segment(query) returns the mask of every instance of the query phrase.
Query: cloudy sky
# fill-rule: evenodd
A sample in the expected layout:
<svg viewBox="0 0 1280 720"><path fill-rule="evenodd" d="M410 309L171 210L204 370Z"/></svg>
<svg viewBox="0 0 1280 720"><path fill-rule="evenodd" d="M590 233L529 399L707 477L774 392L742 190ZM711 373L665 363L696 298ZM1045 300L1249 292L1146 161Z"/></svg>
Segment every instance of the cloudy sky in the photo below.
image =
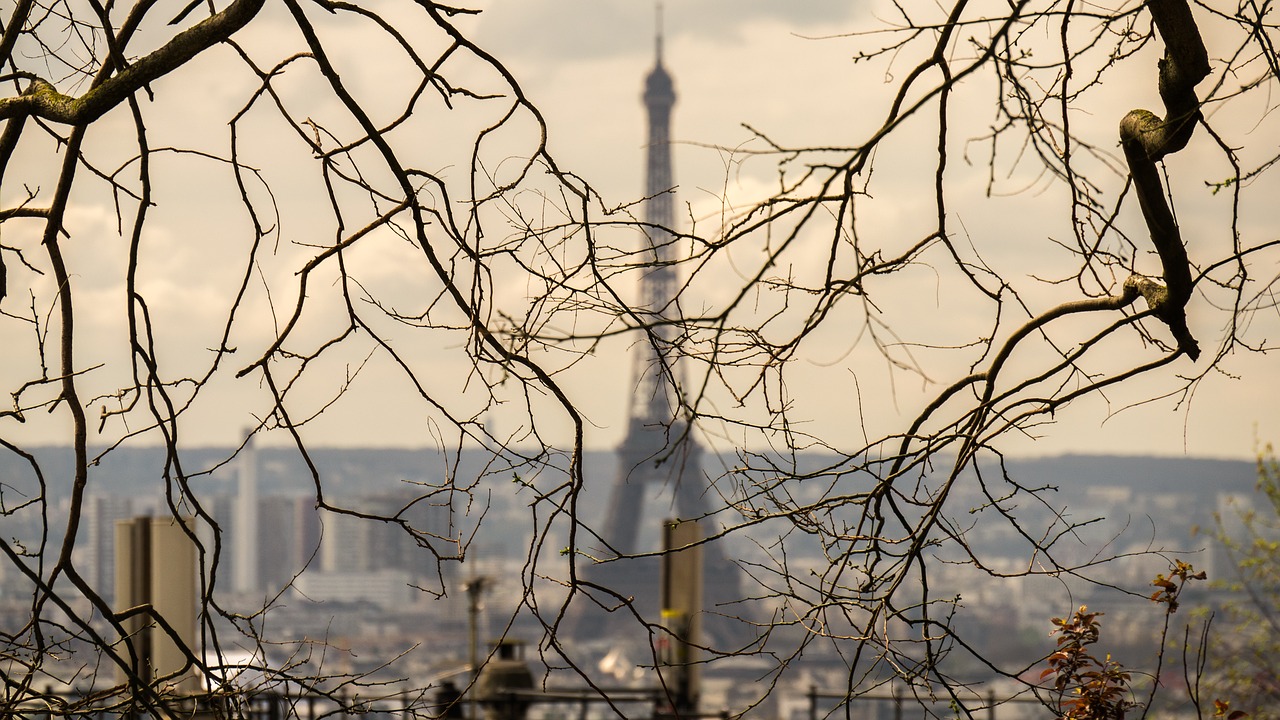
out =
<svg viewBox="0 0 1280 720"><path fill-rule="evenodd" d="M756 128L783 145L856 146L881 123L896 82L919 60L914 54L855 64L853 56L873 38L848 35L893 17L887 4L823 0L679 0L664 8L665 58L679 97L674 113L675 171L682 217L710 234L739 207L768 195L778 180L773 161L748 158L761 144L745 126ZM635 0L485 0L479 16L457 18L458 25L506 65L549 122L549 147L561 166L586 179L610 205L632 202L642 193L645 129L640 90L654 59L655 7ZM1280 403L1274 402L1280 359L1237 352L1187 396L1156 399L1180 386L1176 374L1194 372L1182 360L1165 374L1076 404L1056 417L1035 442L1012 438L1007 448L1022 454L1101 452L1250 457L1257 442L1280 438ZM209 348L219 339L198 331L223 309L242 269L224 259L247 249L249 220L235 209L238 191L215 162L160 154L155 163L188 162L180 182L159 186L147 242L165 249L148 256L147 293L170 347ZM856 447L863 430L849 419L858 414L871 432L903 431L917 410L965 368L920 350L924 378L893 369L867 342L864 332L836 320L806 348L790 386L799 421L842 447ZM1035 312L1072 297L1039 282L1072 261L1056 244L1068 236L1063 228L1044 225L1063 206L1063 190L1023 165L997 178L995 197L987 198L988 171L982 150L953 158L948 175L952 229L1016 286ZM153 147L182 146L225 152L229 117L255 85L224 47L197 61L149 105ZM887 248L913 240L931 229L933 137L923 119L877 153L874 186L861 216ZM878 296L880 316L907 343L961 344L985 332L991 320L957 299L926 264ZM121 255L111 200L86 194L68 219L75 238L96 238L80 247L79 307L91 333L118 331ZM339 413L307 430L314 443L431 445L421 417L399 413L404 384L381 383L375 361ZM242 149L272 186L282 238L319 221L307 193L323 196L304 149L286 156L278 125L249 113ZM565 375L565 387L588 419L588 446L609 448L621 438L629 395L627 343L615 341ZM1227 195L1211 196L1203 184L1230 172L1208 138L1199 133L1191 148L1168 163L1193 259L1210 262L1224 253L1199 253L1197 243L1231 242L1222 221ZM1115 123L1132 106L1158 107L1152 55L1087 96L1073 117L1074 129L1106 152L1116 153ZM217 379L207 401L193 412L187 441L230 444L251 421L262 388ZM328 36L355 92L371 97L399 92L400 79L354 30ZM1226 142L1275 148L1280 142L1276 116L1264 105L1233 109L1241 123L1219 118ZM397 298L422 291L406 257L390 251L351 259ZM989 93L976 80L974 93L957 93L956 138L981 135L995 119ZM463 387L469 370L454 347L414 347L415 359L446 387ZM444 174L458 162L449 124L429 125L423 140ZM268 56L287 24L267 13L244 35L244 46ZM1224 314L1192 308L1191 321L1207 350L1222 332ZM1277 211L1250 206L1241 231L1251 242L1273 230ZM289 302L251 289L249 302L278 327ZM287 241L277 267L266 261L258 272L290 284L298 266ZM287 101L306 101L306 71L291 68L280 84ZM109 115L95 152L111 154L113 133L129 133L127 115ZM361 359L359 353L334 364L317 397L324 398ZM128 350L90 336L84 343L106 361L120 362ZM24 158L27 177L49 172L47 147ZM1130 238L1146 239L1140 218L1130 211L1119 218ZM11 344L2 358L10 369L32 358ZM519 296L526 287L495 276L495 291ZM1103 175L1102 193L1118 193L1124 180ZM713 305L723 288L699 286L693 289ZM15 430L37 439L58 431L31 426ZM1259 334L1278 324L1274 315L1256 319ZM259 201L267 191L251 177L248 192ZM751 264L747 249L727 263ZM6 242L19 242L21 230L7 230ZM231 339L252 348L253 333ZM1134 344L1122 352L1157 352ZM332 108L315 107L321 122ZM497 414L493 423L519 422ZM376 416L386 422L350 422Z"/></svg>
<svg viewBox="0 0 1280 720"><path fill-rule="evenodd" d="M693 205L692 216L714 220L724 194L754 197L770 188L772 168L766 163L738 166L728 153L705 146L736 147L751 140L744 122L785 144L852 144L882 119L893 81L917 62L914 56L871 71L852 62L860 40L847 34L894 15L883 5L825 1L798 3L685 0L665 7L666 64L675 79L679 100L675 109L676 175L682 202ZM534 1L493 2L477 25L477 36L518 69L528 92L546 108L553 127L552 148L606 193L625 198L642 186L644 122L638 96L643 76L651 65L653 15L649 2ZM1257 444L1280 434L1280 404L1268 400L1280 379L1280 358L1235 354L1224 361L1224 373L1207 376L1194 395L1143 402L1178 385L1171 377L1086 401L1064 413L1034 442L1012 442L1018 451L1032 454L1093 451L1250 457ZM1003 190L1021 190L1010 203L986 212L967 205L965 188L978 189L988 179L980 161L952 174L957 192L951 208L977 243L998 249L997 263L1006 263L1016 282L1053 275L1045 268L1060 260L1042 220L1063 198L1044 182L1010 177ZM1227 170L1203 132L1194 146L1169 162L1170 172L1187 174L1178 206L1194 259L1198 241L1229 241L1225 229L1205 226L1223 220L1222 206L1212 206L1202 184ZM808 400L817 420L838 427L855 405L849 399L891 380L880 362L854 352L837 336L830 339L829 354L815 352L814 369L829 362L845 371L821 375L841 389L832 403L831 385L797 395ZM1152 57L1137 63L1126 86L1124 73L1090 96L1075 119L1079 131L1105 150L1115 149L1117 120L1131 107L1160 108L1154 89ZM1249 120L1227 129L1242 141L1276 147L1276 118L1252 106L1236 109ZM930 213L927 194L886 177L881 193L902 189L885 224L908 223L915 212ZM893 398L867 404L903 423L922 397L938 385L910 386L908 381ZM950 323L963 323L943 297L916 298L922 306L893 316L931 327L923 318L942 316ZM1224 317L1191 310L1208 347L1216 342ZM881 159L881 175L912 165L911 147L898 147ZM975 134L992 121L990 106L977 106L957 114L972 121ZM1265 209L1245 226L1244 232L1271 233L1277 213ZM1127 215L1129 236L1146 240L1137 215ZM592 416L606 419L618 412L602 403ZM849 375L868 377L855 389ZM1212 46L1217 28L1204 28ZM1121 184L1109 177L1112 194ZM1175 366L1171 374L1192 372Z"/></svg>

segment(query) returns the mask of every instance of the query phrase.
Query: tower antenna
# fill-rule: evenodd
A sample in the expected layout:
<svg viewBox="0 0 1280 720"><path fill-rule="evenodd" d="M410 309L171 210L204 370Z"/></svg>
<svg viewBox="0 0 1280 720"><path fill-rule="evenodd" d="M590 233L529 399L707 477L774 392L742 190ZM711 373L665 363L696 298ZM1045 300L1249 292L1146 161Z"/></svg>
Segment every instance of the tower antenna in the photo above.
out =
<svg viewBox="0 0 1280 720"><path fill-rule="evenodd" d="M655 5L655 13L656 17L655 26L655 53L657 65L661 66L663 53L663 33L664 29L663 24L663 3L659 0Z"/></svg>

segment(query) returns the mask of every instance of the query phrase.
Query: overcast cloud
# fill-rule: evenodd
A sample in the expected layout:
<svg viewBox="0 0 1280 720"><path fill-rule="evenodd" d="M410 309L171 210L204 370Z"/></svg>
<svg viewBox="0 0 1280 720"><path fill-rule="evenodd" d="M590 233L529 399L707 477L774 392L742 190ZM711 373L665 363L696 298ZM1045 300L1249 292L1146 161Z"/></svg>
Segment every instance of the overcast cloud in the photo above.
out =
<svg viewBox="0 0 1280 720"><path fill-rule="evenodd" d="M494 0L482 4L485 10L477 20L477 37L484 46L502 48L502 57L513 60L563 62L628 56L651 50L655 17L653 5L647 2L616 2L592 0ZM749 27L767 23L782 33L829 33L847 29L864 4L842 0L805 0L801 2L780 2L773 0L683 0L664 4L664 34L671 43L694 37L699 44L717 45L743 42Z"/></svg>
<svg viewBox="0 0 1280 720"><path fill-rule="evenodd" d="M748 123L787 145L860 143L883 119L894 76L915 60L854 65L854 39L813 40L853 30L870 15L866 5L845 0L683 0L666 4L666 57L679 97L674 116L675 172L683 227L713 237L721 220L777 187L776 165L766 159L747 163L730 149L749 141ZM549 143L561 166L587 179L612 205L634 201L641 195L646 134L640 87L653 62L653 4L631 0L492 0L480 17L455 20L509 67L549 122ZM1280 431L1279 409L1255 391L1280 376L1274 359L1244 354L1228 357L1223 369L1241 377L1210 375L1190 404L1168 400L1112 415L1132 403L1147 400L1169 386L1128 385L1059 415L1061 423L1024 452L1116 451L1248 456L1255 439ZM192 367L204 364L221 328L210 324L235 287L236 258L247 245L246 218L217 162L202 160L179 183L161 188L148 230L148 268L165 283L146 287L165 326L181 332ZM1070 232L1046 219L1062 207L1061 187L1023 171L1000 178L1005 197L986 198L986 157L975 149L970 166L963 159L963 138L985 132L994 117L989 96L968 84L952 111L957 143L947 181L953 234L1004 272L1035 310L1048 306L1063 289L1037 280L1058 276L1067 257L1058 245ZM933 384L896 372L860 343L859 326L840 317L814 338L790 388L809 428L842 441L857 441L850 413L866 411L879 431L902 430L923 401L961 371L919 352ZM243 69L225 74L231 51L221 48L158 85L158 100L144 105L159 142L218 151L227 145L227 121L255 83ZM878 152L872 194L858 210L866 229L885 253L931 230L933 151L917 152L921 138L933 142L933 119L924 115ZM279 208L282 245L332 239L310 151L268 111L246 119L242 151L272 186ZM969 315L925 262L913 272L907 287L877 294L878 311L907 341L961 344L988 331L982 313ZM590 422L588 444L602 449L617 444L625 425L629 339L604 345L564 381ZM1229 195L1211 196L1202 183L1229 173L1212 142L1202 137L1169 163L1194 258L1217 257L1206 243L1225 242L1220 219ZM421 259L393 241L355 259L366 279L408 309L432 292ZM1115 123L1129 107L1158 103L1150 78L1134 75L1136 88L1107 87L1081 101L1072 122L1104 151L1115 151ZM349 84L369 97L396 96L394 66L354 28L327 28ZM424 166L455 177L465 169L469 144L455 136L462 114L420 117L411 145ZM256 281L249 288L260 326L240 326L234 363L249 363L256 344L292 301L294 266L266 258L259 270L278 290L268 303ZM335 412L312 438L321 443L422 445L423 423L416 415L378 426L354 425ZM457 345L441 346L433 337L429 343L404 343L405 354L442 388L464 385L469 368ZM314 72L300 64L284 77L279 88L310 117L341 126L342 118L322 92L310 98ZM733 249L688 299L713 303L737 287L737 271L760 258L746 245ZM117 251L113 209L106 200L72 215L76 242L102 242L101 253ZM357 380L367 392L346 399L358 417L401 407L385 398L411 389L380 384L376 362ZM191 442L229 442L251 419L211 400L207 427L191 427ZM84 355L121 353L121 330L107 313L94 317ZM269 16L245 40L264 57L296 49ZM1277 136L1275 120L1253 108L1242 131L1221 123L1227 143ZM93 279L80 298L84 312L121 307L122 286ZM1195 306L1191 320L1207 338L1219 332L1221 316ZM494 148L496 162L528 151L528 132ZM500 277L495 291L519 302L527 291L522 278ZM1118 227L1141 241L1143 230L1131 202ZM452 61L443 70L459 85L475 86L465 63ZM1245 233L1273 233L1255 212ZM1103 174L1104 192L1118 193L1124 180ZM329 386L315 393L319 403L337 391ZM29 362L4 351L0 363ZM364 349L342 360L358 367ZM189 339L191 328L205 328L207 337ZM334 386L345 380L341 367L330 376ZM111 125L103 125L102 142L109 144ZM108 118L126 131L127 117ZM389 119L398 107L379 108Z"/></svg>

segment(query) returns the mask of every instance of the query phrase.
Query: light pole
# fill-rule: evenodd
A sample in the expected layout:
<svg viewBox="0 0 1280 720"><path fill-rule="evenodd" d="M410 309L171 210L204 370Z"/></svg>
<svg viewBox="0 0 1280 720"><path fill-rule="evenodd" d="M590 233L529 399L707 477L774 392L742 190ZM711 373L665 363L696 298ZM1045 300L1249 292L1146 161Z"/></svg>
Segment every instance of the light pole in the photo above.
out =
<svg viewBox="0 0 1280 720"><path fill-rule="evenodd" d="M470 671L470 686L468 693L471 720L478 720L479 716L475 690L477 676L479 671L478 652L478 617L483 593L491 583L490 579L485 576L478 576L464 583L462 587L468 596Z"/></svg>

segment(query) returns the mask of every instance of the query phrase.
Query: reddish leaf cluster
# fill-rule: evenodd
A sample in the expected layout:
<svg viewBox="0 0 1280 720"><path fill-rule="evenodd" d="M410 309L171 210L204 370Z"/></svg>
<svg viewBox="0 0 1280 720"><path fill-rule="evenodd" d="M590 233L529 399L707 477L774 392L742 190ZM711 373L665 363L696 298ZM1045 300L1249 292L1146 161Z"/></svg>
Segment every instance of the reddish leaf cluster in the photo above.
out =
<svg viewBox="0 0 1280 720"><path fill-rule="evenodd" d="M1054 687L1058 694L1058 720L1121 720L1128 709L1137 706L1129 698L1130 673L1108 655L1101 660L1092 655L1088 648L1099 640L1100 634L1099 612L1089 612L1086 606L1081 606L1069 619L1053 618L1052 622L1057 628L1053 633L1058 634L1057 650L1047 658L1049 666L1041 675L1041 680L1054 675Z"/></svg>
<svg viewBox="0 0 1280 720"><path fill-rule="evenodd" d="M1206 580L1206 572L1195 572L1191 565L1181 560L1176 560L1167 578L1164 574L1158 574L1152 584L1159 589L1149 597L1151 601L1166 605L1166 613L1171 614L1176 612L1179 606L1178 596L1188 580Z"/></svg>
<svg viewBox="0 0 1280 720"><path fill-rule="evenodd" d="M1248 716L1249 714L1241 710L1230 711L1230 702L1219 700L1214 700L1215 711L1214 718L1225 718L1225 720L1239 720Z"/></svg>

